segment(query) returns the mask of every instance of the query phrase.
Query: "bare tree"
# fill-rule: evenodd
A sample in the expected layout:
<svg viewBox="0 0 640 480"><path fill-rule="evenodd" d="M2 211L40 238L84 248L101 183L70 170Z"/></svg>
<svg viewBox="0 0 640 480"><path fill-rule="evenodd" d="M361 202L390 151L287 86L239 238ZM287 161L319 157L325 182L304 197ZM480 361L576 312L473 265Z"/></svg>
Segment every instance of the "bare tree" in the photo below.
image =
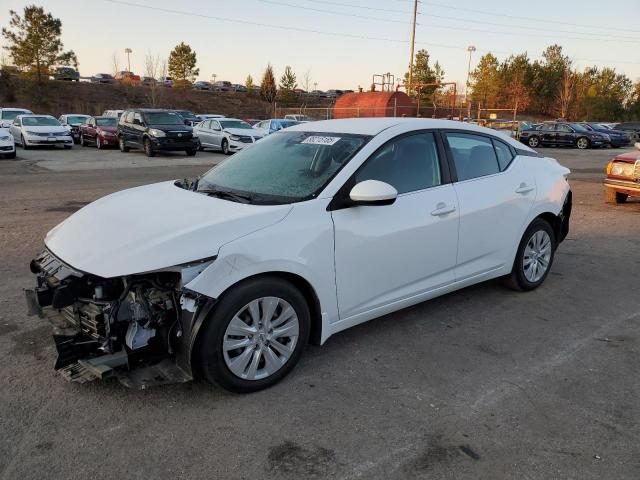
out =
<svg viewBox="0 0 640 480"><path fill-rule="evenodd" d="M112 55L112 63L113 75L115 76L120 70L119 58L116 51Z"/></svg>
<svg viewBox="0 0 640 480"><path fill-rule="evenodd" d="M162 91L163 86L159 81L166 76L167 66L166 60L162 61L159 55L154 55L149 52L145 58L145 76L149 77L153 80L148 83L148 99L152 107L158 107L161 101L163 89Z"/></svg>
<svg viewBox="0 0 640 480"><path fill-rule="evenodd" d="M304 74L302 81L302 85L305 91L309 94L310 88L313 83L311 75L311 69L308 69Z"/></svg>
<svg viewBox="0 0 640 480"><path fill-rule="evenodd" d="M558 105L557 109L560 117L563 118L567 118L569 112L574 98L576 79L576 74L570 67L566 67L563 72L561 83L559 86L557 99Z"/></svg>

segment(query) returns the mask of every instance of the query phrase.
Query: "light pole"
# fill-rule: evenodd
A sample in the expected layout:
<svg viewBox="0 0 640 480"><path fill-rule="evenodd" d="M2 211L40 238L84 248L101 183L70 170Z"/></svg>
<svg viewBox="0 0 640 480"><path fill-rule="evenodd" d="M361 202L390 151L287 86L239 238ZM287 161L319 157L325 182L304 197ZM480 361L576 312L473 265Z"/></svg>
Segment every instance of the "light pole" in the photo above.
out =
<svg viewBox="0 0 640 480"><path fill-rule="evenodd" d="M317 90L317 82L314 82L314 90Z"/></svg>
<svg viewBox="0 0 640 480"><path fill-rule="evenodd" d="M132 49L128 48L125 48L125 52L127 56L128 65L128 69L129 73L131 71L130 62L130 54L132 53Z"/></svg>
<svg viewBox="0 0 640 480"><path fill-rule="evenodd" d="M472 45L467 48L467 50L469 53L469 58L468 67L467 78L465 88L464 102L466 105L467 101L468 91L469 86L470 72L471 63L472 55L476 50L475 46Z"/></svg>
<svg viewBox="0 0 640 480"><path fill-rule="evenodd" d="M215 84L216 78L218 76L214 73L211 75L212 79L212 84Z"/></svg>

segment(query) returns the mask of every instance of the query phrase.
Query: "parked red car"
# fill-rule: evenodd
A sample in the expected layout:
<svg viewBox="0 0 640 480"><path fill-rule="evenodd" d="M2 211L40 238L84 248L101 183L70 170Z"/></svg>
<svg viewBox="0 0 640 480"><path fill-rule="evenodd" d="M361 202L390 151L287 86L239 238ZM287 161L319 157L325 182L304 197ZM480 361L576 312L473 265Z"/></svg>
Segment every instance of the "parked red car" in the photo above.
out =
<svg viewBox="0 0 640 480"><path fill-rule="evenodd" d="M141 77L129 71L120 71L115 74L114 79L124 83L139 84L141 80Z"/></svg>
<svg viewBox="0 0 640 480"><path fill-rule="evenodd" d="M99 149L109 146L118 146L118 140L116 135L118 118L114 117L109 117L100 116L89 118L84 124L80 126L80 144L83 146L95 145Z"/></svg>
<svg viewBox="0 0 640 480"><path fill-rule="evenodd" d="M629 196L640 197L640 142L635 144L637 150L616 156L606 167L606 178L604 182L606 201L610 203L624 203Z"/></svg>

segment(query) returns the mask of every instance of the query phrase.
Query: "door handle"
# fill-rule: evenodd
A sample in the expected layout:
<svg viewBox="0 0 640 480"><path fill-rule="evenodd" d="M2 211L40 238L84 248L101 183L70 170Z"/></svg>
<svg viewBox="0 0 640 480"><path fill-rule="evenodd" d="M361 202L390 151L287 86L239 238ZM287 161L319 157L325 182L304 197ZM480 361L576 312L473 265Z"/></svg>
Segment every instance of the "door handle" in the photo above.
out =
<svg viewBox="0 0 640 480"><path fill-rule="evenodd" d="M451 205L447 205L443 203L438 203L435 210L431 212L432 217L433 216L443 216L456 211L456 207Z"/></svg>
<svg viewBox="0 0 640 480"><path fill-rule="evenodd" d="M525 183L521 183L519 187L515 190L516 193L521 194L526 194L534 190L534 187L531 186Z"/></svg>

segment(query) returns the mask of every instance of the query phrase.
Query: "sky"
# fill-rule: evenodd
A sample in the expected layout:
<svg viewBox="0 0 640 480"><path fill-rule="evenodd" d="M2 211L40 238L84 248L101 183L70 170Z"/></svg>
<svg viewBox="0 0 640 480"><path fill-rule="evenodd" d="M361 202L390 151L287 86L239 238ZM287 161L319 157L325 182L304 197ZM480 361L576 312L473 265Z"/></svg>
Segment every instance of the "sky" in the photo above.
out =
<svg viewBox="0 0 640 480"><path fill-rule="evenodd" d="M8 27L9 9L20 11L27 5L36 4L62 20L64 46L77 52L82 77L102 72L113 73L113 55L117 55L121 69L126 69L125 48L131 48L131 70L145 75L145 58L149 53L166 58L173 47L183 41L196 50L201 80L225 80L242 84L250 73L257 84L267 64L271 63L278 79L289 64L297 75L299 85L304 88L304 76L310 78L309 89L368 89L374 74L392 73L397 77L404 74L409 64L412 0L26 0L0 0L0 26ZM465 84L469 58L466 46L474 45L477 49L472 58L472 68L483 53L492 52L501 60L512 54L527 52L532 59L538 59L546 46L559 42L579 69L592 65L613 67L635 81L640 79L640 29L637 25L639 0L578 1L536 0L532 2L515 2L511 0L442 0L424 1L418 3L416 49L425 48L443 66L446 80ZM6 44L0 37L0 47Z"/></svg>

